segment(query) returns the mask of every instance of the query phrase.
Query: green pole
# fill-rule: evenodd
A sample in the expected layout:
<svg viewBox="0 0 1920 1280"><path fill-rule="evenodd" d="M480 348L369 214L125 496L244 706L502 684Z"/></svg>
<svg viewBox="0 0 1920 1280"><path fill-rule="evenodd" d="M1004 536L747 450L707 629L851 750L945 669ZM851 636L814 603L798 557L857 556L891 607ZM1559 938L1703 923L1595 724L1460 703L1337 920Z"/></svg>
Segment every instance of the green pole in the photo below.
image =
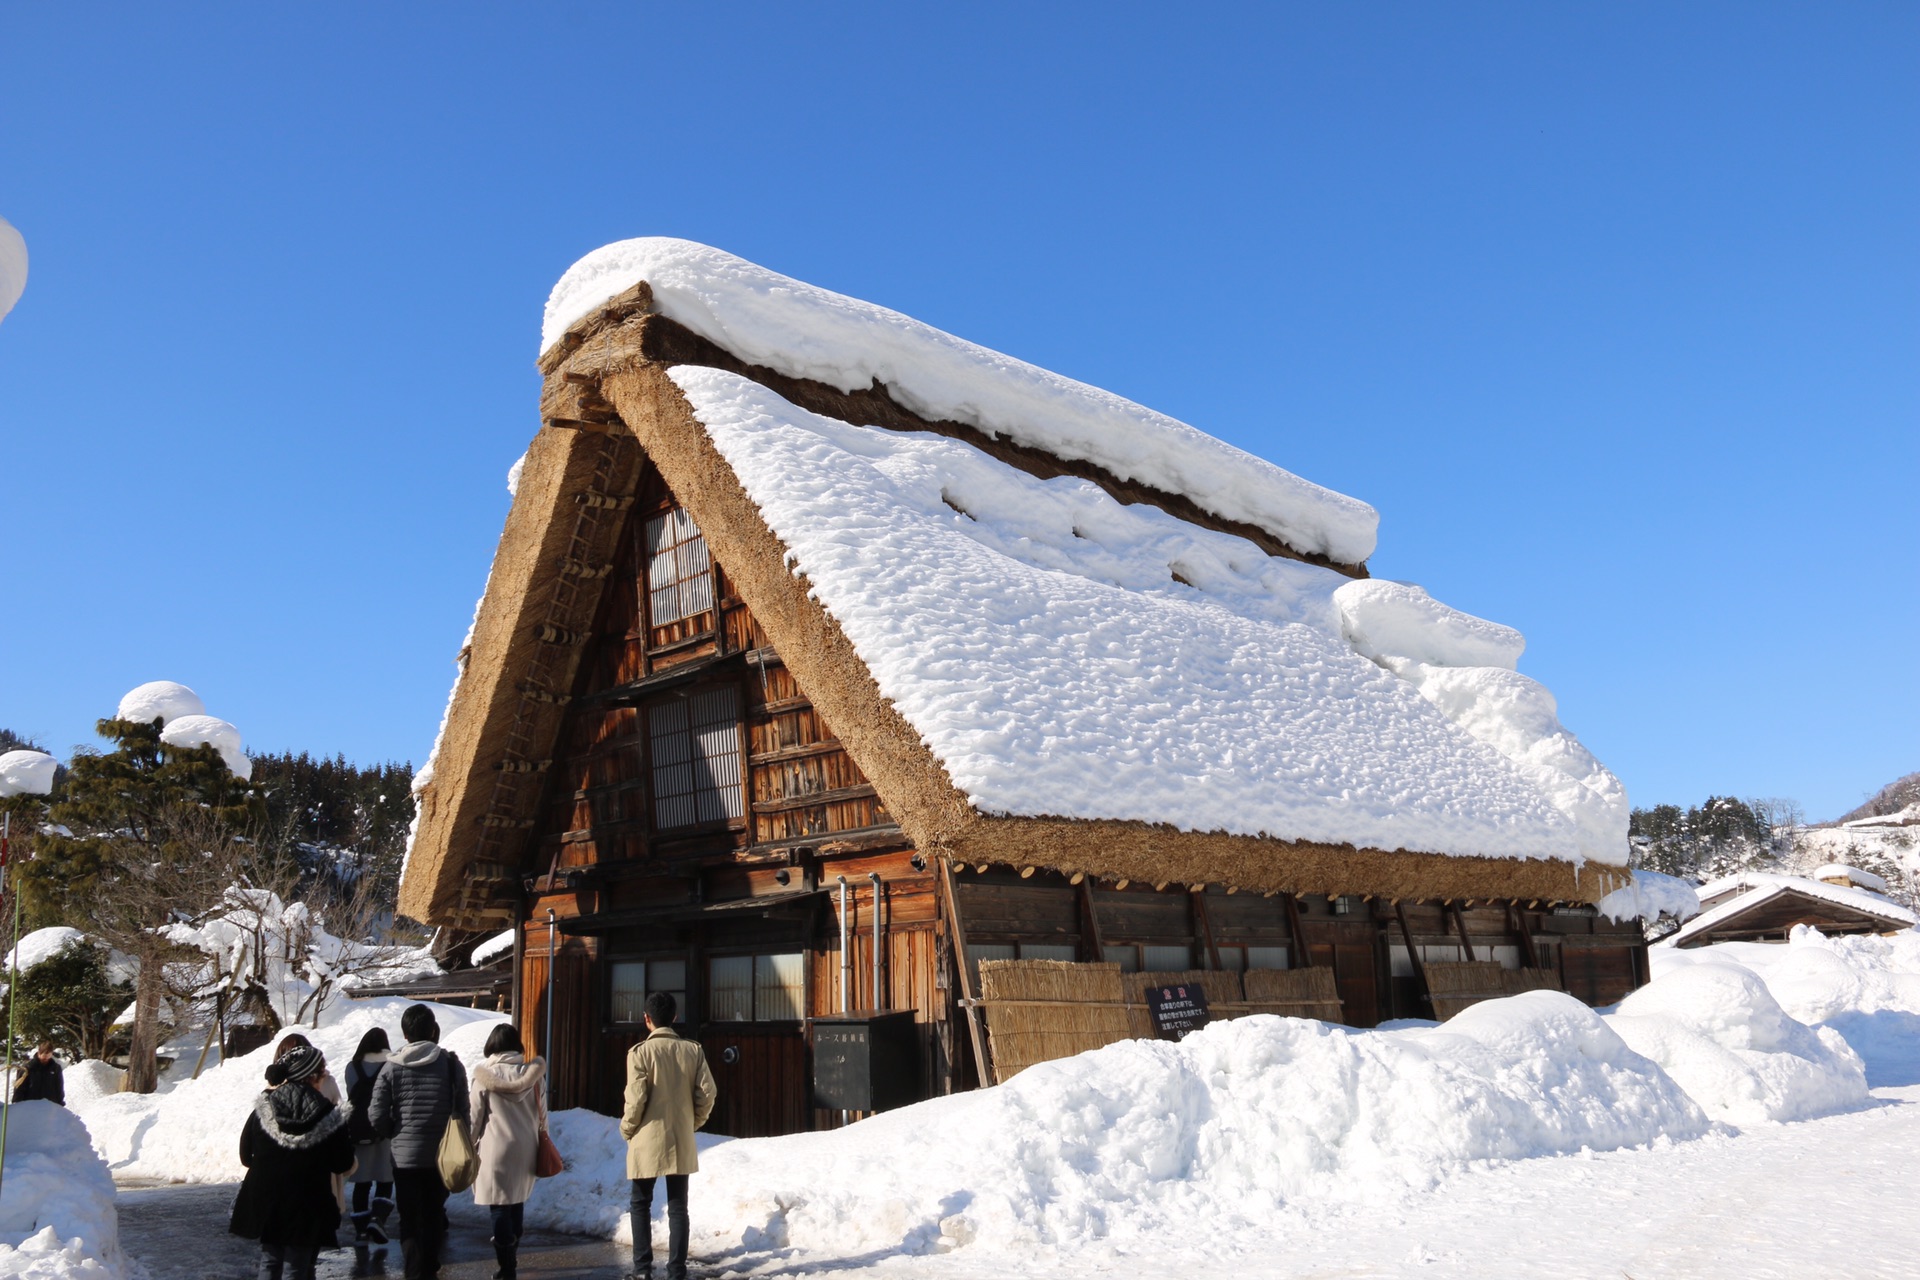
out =
<svg viewBox="0 0 1920 1280"><path fill-rule="evenodd" d="M4 1185L4 1173L7 1132L11 1114L13 1079L14 1022L19 982L16 957L20 916L19 896L10 864L10 813L0 817L0 892L10 892L14 900L12 935L8 953L10 986L7 994L8 1012L5 1077L7 1082L7 1100L4 1108L0 1108L0 1190Z"/></svg>

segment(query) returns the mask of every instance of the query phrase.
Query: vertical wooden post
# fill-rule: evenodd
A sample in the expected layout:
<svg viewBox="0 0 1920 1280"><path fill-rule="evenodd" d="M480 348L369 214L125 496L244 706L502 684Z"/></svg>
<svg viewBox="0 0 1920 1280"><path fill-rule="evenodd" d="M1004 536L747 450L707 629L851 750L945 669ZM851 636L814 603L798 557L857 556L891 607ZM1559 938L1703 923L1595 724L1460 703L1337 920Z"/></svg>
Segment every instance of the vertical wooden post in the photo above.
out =
<svg viewBox="0 0 1920 1280"><path fill-rule="evenodd" d="M1396 901L1393 905L1412 966L1421 986L1422 997L1432 1010L1432 991L1425 972L1423 960L1414 942L1403 905Z"/></svg>
<svg viewBox="0 0 1920 1280"><path fill-rule="evenodd" d="M1219 950L1215 940L1205 901L1205 892L1203 888L1190 891L1190 903L1193 918L1198 927L1197 931L1203 941L1208 954L1210 968L1216 971L1221 969Z"/></svg>
<svg viewBox="0 0 1920 1280"><path fill-rule="evenodd" d="M980 1014L974 990L963 922L952 876L950 858L943 854L939 857L941 879L962 999L962 1005L966 1014L977 1066L983 1086L997 1085L997 1073L988 1054L986 1039L979 1020Z"/></svg>
<svg viewBox="0 0 1920 1280"><path fill-rule="evenodd" d="M1282 895L1288 920L1296 967L1305 968L1313 968L1313 960L1303 931L1297 895L1290 893Z"/></svg>
<svg viewBox="0 0 1920 1280"><path fill-rule="evenodd" d="M1092 893L1092 878L1087 878L1076 887L1081 921L1081 955L1083 960L1099 962L1104 960L1104 939L1101 933Z"/></svg>

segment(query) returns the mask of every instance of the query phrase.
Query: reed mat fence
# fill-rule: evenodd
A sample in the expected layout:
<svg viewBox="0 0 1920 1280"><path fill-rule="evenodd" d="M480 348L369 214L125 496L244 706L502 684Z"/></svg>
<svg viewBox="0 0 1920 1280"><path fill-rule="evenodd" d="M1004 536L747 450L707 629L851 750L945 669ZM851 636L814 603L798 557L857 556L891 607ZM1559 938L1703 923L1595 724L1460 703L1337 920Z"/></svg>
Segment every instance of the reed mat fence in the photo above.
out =
<svg viewBox="0 0 1920 1280"><path fill-rule="evenodd" d="M1534 990L1563 990L1557 973L1548 969L1504 969L1495 961L1426 961L1423 966L1432 1005L1432 1017L1443 1022L1464 1009L1482 1001Z"/></svg>

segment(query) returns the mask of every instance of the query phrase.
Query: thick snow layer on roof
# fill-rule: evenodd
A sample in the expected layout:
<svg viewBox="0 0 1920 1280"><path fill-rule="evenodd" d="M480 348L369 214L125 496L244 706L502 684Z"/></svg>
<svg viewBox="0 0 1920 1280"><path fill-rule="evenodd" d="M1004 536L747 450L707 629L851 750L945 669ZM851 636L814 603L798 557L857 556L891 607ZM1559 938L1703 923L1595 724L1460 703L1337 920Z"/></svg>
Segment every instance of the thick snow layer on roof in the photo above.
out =
<svg viewBox="0 0 1920 1280"><path fill-rule="evenodd" d="M1622 862L1626 849L1624 796L1606 793L1530 756L1577 749L1536 695L1462 686L1436 699L1353 648L1335 594L1349 580L1329 570L1267 556L1247 540L1186 524L1149 505L1124 506L1094 484L1069 477L1039 480L952 438L855 426L802 411L755 382L716 370L680 366L671 375L793 560L890 699L977 808L989 814L1128 819L1202 830L1450 854ZM1401 646L1431 656L1462 656L1459 634ZM1498 649L1500 629L1486 625L1476 657ZM1431 669L1430 684L1451 676L1500 668ZM1597 781L1619 785L1586 756ZM1575 801L1541 784L1550 774ZM1437 613L1438 626L1472 630Z"/></svg>
<svg viewBox="0 0 1920 1280"><path fill-rule="evenodd" d="M896 400L925 418L965 423L1060 457L1094 463L1121 477L1187 496L1216 515L1266 528L1299 551L1322 553L1345 564L1363 562L1374 550L1378 519L1371 506L1323 488L1180 422L1109 393L955 337L896 312L788 278L714 248L678 239L650 236L604 246L574 264L555 286L546 307L541 350L553 345L572 323L644 279L660 312L753 364L853 391L881 381Z"/></svg>
<svg viewBox="0 0 1920 1280"><path fill-rule="evenodd" d="M509 954L513 951L517 934L516 929L508 929L490 937L476 946L470 954L470 960L473 966L482 966Z"/></svg>
<svg viewBox="0 0 1920 1280"><path fill-rule="evenodd" d="M1629 884L1605 896L1595 905L1599 913L1612 919L1655 921L1665 914L1683 922L1699 914L1702 903L1695 888L1689 881L1658 873L1636 869Z"/></svg>
<svg viewBox="0 0 1920 1280"><path fill-rule="evenodd" d="M200 697L185 685L170 681L152 681L136 687L121 699L116 714L117 719L145 723L158 719L165 723L181 717L203 715L206 709Z"/></svg>
<svg viewBox="0 0 1920 1280"><path fill-rule="evenodd" d="M1707 883L1697 891L1702 903L1714 903L1700 915L1664 940L1661 945L1676 945L1711 930L1721 922L1781 894L1794 892L1871 914L1897 924L1913 925L1920 922L1912 911L1879 894L1862 889L1829 884L1806 878L1775 873L1743 872Z"/></svg>
<svg viewBox="0 0 1920 1280"><path fill-rule="evenodd" d="M44 795L51 792L58 766L57 760L49 754L31 749L16 749L0 754L0 797L19 795Z"/></svg>
<svg viewBox="0 0 1920 1280"><path fill-rule="evenodd" d="M185 715L168 721L161 733L161 741L169 745L184 748L207 746L215 748L234 775L244 781L251 777L251 761L244 751L239 730L228 722L208 715Z"/></svg>
<svg viewBox="0 0 1920 1280"><path fill-rule="evenodd" d="M1887 893L1889 886L1885 879L1877 875L1852 866L1838 863L1830 863L1819 867L1810 873L1813 880L1826 881L1843 878L1851 882L1853 886L1881 894Z"/></svg>

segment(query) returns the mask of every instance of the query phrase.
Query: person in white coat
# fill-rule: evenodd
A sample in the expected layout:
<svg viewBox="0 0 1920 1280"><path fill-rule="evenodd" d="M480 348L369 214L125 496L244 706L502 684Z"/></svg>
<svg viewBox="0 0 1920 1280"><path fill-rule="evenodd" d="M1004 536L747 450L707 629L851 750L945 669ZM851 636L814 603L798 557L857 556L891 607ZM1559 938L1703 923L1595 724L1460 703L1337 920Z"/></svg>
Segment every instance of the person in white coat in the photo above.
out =
<svg viewBox="0 0 1920 1280"><path fill-rule="evenodd" d="M517 1247L523 1231L523 1209L534 1185L539 1140L548 1123L544 1095L545 1060L537 1057L528 1062L518 1030L505 1022L493 1029L484 1047L485 1060L472 1071L472 1132L479 1158L479 1171L473 1188L475 1204L489 1207L497 1263L496 1280L515 1280L517 1273Z"/></svg>

